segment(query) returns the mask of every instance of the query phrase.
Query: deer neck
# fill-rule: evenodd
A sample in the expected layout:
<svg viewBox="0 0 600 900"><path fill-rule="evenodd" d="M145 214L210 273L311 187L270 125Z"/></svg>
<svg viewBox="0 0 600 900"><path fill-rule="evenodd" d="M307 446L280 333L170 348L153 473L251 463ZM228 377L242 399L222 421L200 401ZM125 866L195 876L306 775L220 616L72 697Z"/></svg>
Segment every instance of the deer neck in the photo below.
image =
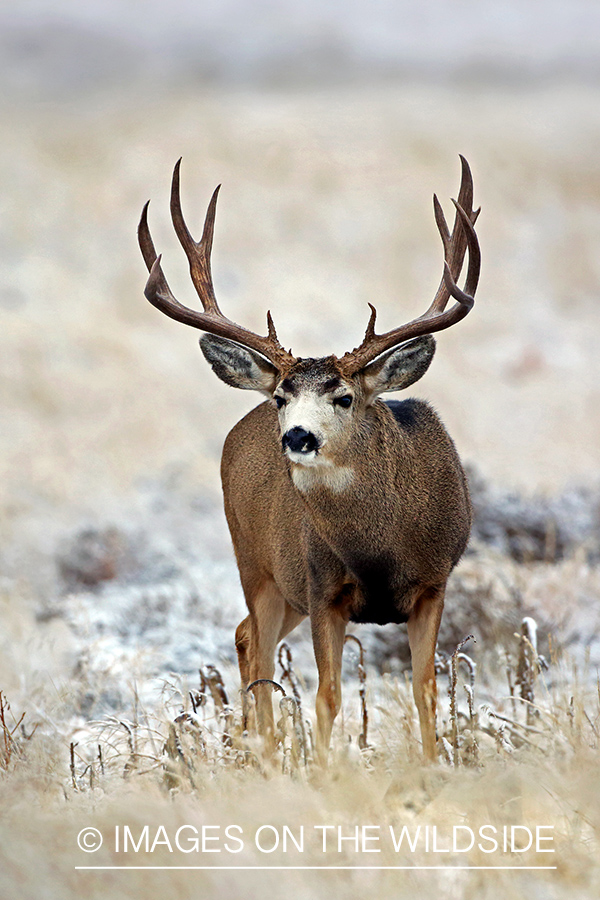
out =
<svg viewBox="0 0 600 900"><path fill-rule="evenodd" d="M395 492L391 486L397 481L398 463L404 454L403 441L388 409L381 403L372 408L362 427L357 429L344 452L337 456L325 458L316 465L306 466L292 465L290 472L292 482L309 510L318 530L336 531L343 524L359 531L365 527L369 509L374 507L380 510L393 504Z"/></svg>
<svg viewBox="0 0 600 900"><path fill-rule="evenodd" d="M345 495L355 481L355 467L351 464L342 464L327 460L315 466L292 465L291 470L292 482L301 495L308 500L308 496L323 493L327 495Z"/></svg>

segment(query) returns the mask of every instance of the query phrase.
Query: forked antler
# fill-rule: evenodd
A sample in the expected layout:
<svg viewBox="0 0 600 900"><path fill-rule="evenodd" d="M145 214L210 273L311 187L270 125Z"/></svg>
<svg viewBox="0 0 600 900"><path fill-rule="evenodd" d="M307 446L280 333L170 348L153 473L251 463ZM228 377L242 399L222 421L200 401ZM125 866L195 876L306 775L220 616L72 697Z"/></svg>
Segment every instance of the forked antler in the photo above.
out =
<svg viewBox="0 0 600 900"><path fill-rule="evenodd" d="M295 357L283 348L278 339L271 315L267 312L268 333L265 337L252 332L233 322L223 315L216 301L212 280L210 260L213 238L215 214L219 187L214 191L207 211L201 240L197 243L191 235L184 220L181 208L179 180L180 159L174 169L171 193L171 212L174 228L188 259L191 277L205 312L189 309L175 298L161 269L161 257L157 256L148 225L147 214L149 200L144 206L138 229L138 236L140 248L150 274L144 292L151 304L173 319L201 330L233 341L258 352L270 361L280 370L287 368L295 361Z"/></svg>
<svg viewBox="0 0 600 900"><path fill-rule="evenodd" d="M480 210L473 210L473 181L467 161L461 155L462 175L453 228L451 234L438 200L434 194L434 214L444 249L444 267L443 276L433 301L425 313L404 325L383 334L375 334L376 308L370 303L371 314L364 338L359 347L343 356L340 362L347 375L353 375L382 353L412 338L446 329L466 316L472 307L480 273L480 250L474 226ZM270 312L267 312L268 335L262 336L248 330L228 319L221 311L215 298L210 263L216 206L219 188L214 191L207 212L201 240L197 243L191 235L184 220L181 208L179 177L180 159L174 169L171 193L171 212L174 228L188 259L191 277L205 312L195 311L181 304L173 295L161 267L161 257L157 256L147 222L148 203L144 206L138 230L139 245L150 274L144 292L151 304L173 319L201 330L233 341L260 353L281 371L291 366L297 359L279 343ZM469 263L465 286L462 291L457 285L467 248L469 253ZM450 309L445 309L451 296L457 301Z"/></svg>
<svg viewBox="0 0 600 900"><path fill-rule="evenodd" d="M344 355L340 361L346 373L351 375L357 372L382 353L410 339L446 329L466 316L472 307L480 273L480 251L474 225L481 209L473 210L473 183L470 168L464 157L460 156L462 168L461 184L458 201L454 201L456 212L452 233L450 233L439 201L434 194L434 214L444 249L444 270L440 285L428 310L416 319L384 334L375 334L376 308L370 303L371 314L364 338L360 346ZM465 254L467 248L469 252L469 264L464 291L455 284L460 275ZM450 309L445 309L451 296L457 301Z"/></svg>

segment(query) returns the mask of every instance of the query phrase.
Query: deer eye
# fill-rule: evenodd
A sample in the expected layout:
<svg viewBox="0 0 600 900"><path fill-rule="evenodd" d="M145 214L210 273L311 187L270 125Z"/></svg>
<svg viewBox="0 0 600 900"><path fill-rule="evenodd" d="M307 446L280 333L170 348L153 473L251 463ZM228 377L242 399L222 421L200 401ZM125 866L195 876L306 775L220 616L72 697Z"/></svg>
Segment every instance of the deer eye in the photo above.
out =
<svg viewBox="0 0 600 900"><path fill-rule="evenodd" d="M283 408L286 405L286 401L283 397L279 396L274 397L277 408L279 409Z"/></svg>
<svg viewBox="0 0 600 900"><path fill-rule="evenodd" d="M334 405L337 405L343 408L349 408L351 405L353 399L351 395L344 395L333 400Z"/></svg>

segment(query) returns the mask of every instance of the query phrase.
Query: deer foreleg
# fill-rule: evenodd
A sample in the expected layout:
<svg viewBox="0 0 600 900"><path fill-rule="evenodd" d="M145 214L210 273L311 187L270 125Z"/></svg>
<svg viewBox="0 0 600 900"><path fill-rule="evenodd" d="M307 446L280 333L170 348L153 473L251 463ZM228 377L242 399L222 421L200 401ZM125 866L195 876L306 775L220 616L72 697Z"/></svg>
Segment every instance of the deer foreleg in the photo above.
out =
<svg viewBox="0 0 600 900"><path fill-rule="evenodd" d="M243 691L256 680L273 679L275 667L274 659L277 643L285 637L305 616L292 608L285 600L274 582L270 580L262 585L252 598L252 605L250 613L240 624L236 631L236 647ZM266 752L271 753L275 747L272 696L272 688L268 685L257 685L252 689L256 700L256 717L259 734L264 738ZM253 727L254 723L248 723Z"/></svg>
<svg viewBox="0 0 600 900"><path fill-rule="evenodd" d="M437 693L434 662L438 632L443 609L445 584L442 588L428 588L421 594L407 623L408 634L412 663L413 693L419 717L424 757L429 761L435 761L437 757L436 742L436 707Z"/></svg>
<svg viewBox="0 0 600 900"><path fill-rule="evenodd" d="M285 615L285 601L273 581L268 581L261 585L252 598L249 616L238 627L236 634L236 644L243 687L264 679L273 680L275 666L274 659L277 643ZM272 698L272 687L267 684L258 684L252 690L256 703L256 721L258 731L264 740L266 753L271 754L275 746Z"/></svg>
<svg viewBox="0 0 600 900"><path fill-rule="evenodd" d="M341 665L347 619L338 608L330 608L311 615L312 636L319 680L316 702L317 731L316 736L316 754L318 763L326 767L333 723L341 705Z"/></svg>

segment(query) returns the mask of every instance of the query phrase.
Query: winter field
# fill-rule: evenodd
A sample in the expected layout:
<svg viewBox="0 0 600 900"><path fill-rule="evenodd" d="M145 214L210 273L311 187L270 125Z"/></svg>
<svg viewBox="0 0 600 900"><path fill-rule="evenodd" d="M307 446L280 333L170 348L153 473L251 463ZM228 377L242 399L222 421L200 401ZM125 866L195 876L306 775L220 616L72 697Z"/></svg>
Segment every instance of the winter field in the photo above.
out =
<svg viewBox="0 0 600 900"><path fill-rule="evenodd" d="M72 898L320 896L491 898L593 898L599 894L600 560L600 91L591 84L541 81L524 86L387 82L369 87L201 87L151 94L139 88L1 105L2 217L0 498L2 575L0 609L0 896L8 898ZM434 190L448 212L459 185L459 151L473 168L484 267L475 309L463 323L439 337L436 359L413 393L434 403L469 467L476 515L472 545L452 577L440 642L440 762L422 766L403 629L355 627L365 649L367 734L364 738L355 643L346 648L344 706L336 725L329 772L312 766L310 736L300 740L294 701L282 704L282 747L272 767L244 733L232 634L245 609L220 501L219 458L225 434L257 399L218 382L199 353L196 334L161 315L144 300L145 269L134 237L142 204L151 196L150 225L175 294L193 304L185 259L171 229L167 203L172 166L181 155L184 211L196 234L213 187L222 182L213 255L216 291L227 315L261 332L269 307L283 343L301 356L341 353L360 343L372 301L385 330L424 311L437 287L443 261L430 203ZM311 721L316 672L307 628L289 638L305 718ZM476 836L482 826L519 827L514 853ZM105 845L95 854L79 849L76 836L88 825L101 830ZM89 866L208 866L208 870L81 871ZM518 636L523 618L535 618L542 666L528 641ZM457 665L456 710L451 705L452 652L470 634ZM205 830L205 851L183 842L193 836L183 825ZM289 866L290 871L216 869L212 866ZM141 850L122 847L126 825ZM380 866L376 869L313 870L323 866ZM405 825L414 844L393 845ZM556 867L414 869L433 866ZM291 682L278 666L276 676L290 695ZM325 851L320 826L332 825Z"/></svg>

